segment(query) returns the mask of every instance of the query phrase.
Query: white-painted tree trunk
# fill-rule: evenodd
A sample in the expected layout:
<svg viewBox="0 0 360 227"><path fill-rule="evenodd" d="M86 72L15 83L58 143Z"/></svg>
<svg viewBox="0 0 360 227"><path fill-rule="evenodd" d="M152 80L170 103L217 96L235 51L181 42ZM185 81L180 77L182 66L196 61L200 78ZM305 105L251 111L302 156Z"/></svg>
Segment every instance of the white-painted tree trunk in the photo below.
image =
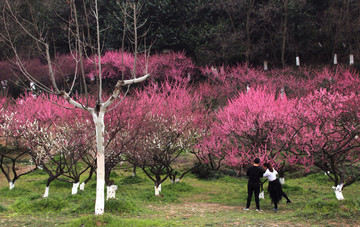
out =
<svg viewBox="0 0 360 227"><path fill-rule="evenodd" d="M9 183L9 189L12 190L15 186L15 182L14 184L11 180Z"/></svg>
<svg viewBox="0 0 360 227"><path fill-rule="evenodd" d="M111 199L115 199L116 193L117 188L118 190L118 186L116 185L110 185L112 186L107 186L107 199L105 200Z"/></svg>
<svg viewBox="0 0 360 227"><path fill-rule="evenodd" d="M285 178L279 178L280 183L283 184L285 183Z"/></svg>
<svg viewBox="0 0 360 227"><path fill-rule="evenodd" d="M77 194L79 185L80 184L78 181L77 183L73 183L72 192L73 196L75 194Z"/></svg>
<svg viewBox="0 0 360 227"><path fill-rule="evenodd" d="M161 191L161 183L157 188L155 185L155 196L159 196Z"/></svg>
<svg viewBox="0 0 360 227"><path fill-rule="evenodd" d="M341 185L337 185L337 187L332 187L335 193L337 199L340 200L344 200L344 197L342 193L343 184L339 184Z"/></svg>
<svg viewBox="0 0 360 227"><path fill-rule="evenodd" d="M350 65L354 65L354 55L351 54L349 57L349 63Z"/></svg>
<svg viewBox="0 0 360 227"><path fill-rule="evenodd" d="M339 64L338 63L337 58L337 54L334 54L333 63L335 65Z"/></svg>
<svg viewBox="0 0 360 227"><path fill-rule="evenodd" d="M104 193L105 187L105 159L104 138L104 134L105 128L104 119L105 109L101 104L100 109L98 115L95 114L97 113L92 113L94 122L95 123L96 133L97 156L97 177L96 194L95 211L95 215L101 215L104 213L105 203L105 191Z"/></svg>
<svg viewBox="0 0 360 227"><path fill-rule="evenodd" d="M261 191L259 194L259 199L265 199L264 195L264 191Z"/></svg>
<svg viewBox="0 0 360 227"><path fill-rule="evenodd" d="M85 187L85 182L84 182L80 184L80 190L83 191L84 191Z"/></svg>
<svg viewBox="0 0 360 227"><path fill-rule="evenodd" d="M246 90L248 94L250 90L250 86L248 85L247 84L246 89Z"/></svg>
<svg viewBox="0 0 360 227"><path fill-rule="evenodd" d="M300 66L300 60L299 56L296 56L296 66Z"/></svg>
<svg viewBox="0 0 360 227"><path fill-rule="evenodd" d="M136 173L134 171L132 174L132 177L135 177L136 175Z"/></svg>
<svg viewBox="0 0 360 227"><path fill-rule="evenodd" d="M44 192L43 198L47 198L49 195L49 187L48 185L45 189L45 194Z"/></svg>
<svg viewBox="0 0 360 227"><path fill-rule="evenodd" d="M264 71L267 71L268 69L268 61L266 60L264 60L263 67L264 67Z"/></svg>
<svg viewBox="0 0 360 227"><path fill-rule="evenodd" d="M281 87L280 94L281 98L283 98L285 94L285 88L283 87Z"/></svg>
<svg viewBox="0 0 360 227"><path fill-rule="evenodd" d="M159 188L155 186L155 196L159 196L160 192Z"/></svg>

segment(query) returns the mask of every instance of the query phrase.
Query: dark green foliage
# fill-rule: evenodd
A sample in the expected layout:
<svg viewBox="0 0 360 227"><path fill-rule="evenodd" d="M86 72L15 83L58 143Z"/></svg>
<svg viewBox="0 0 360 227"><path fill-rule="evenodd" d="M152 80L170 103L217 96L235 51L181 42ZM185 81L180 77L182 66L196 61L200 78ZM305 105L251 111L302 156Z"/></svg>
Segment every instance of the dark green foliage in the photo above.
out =
<svg viewBox="0 0 360 227"><path fill-rule="evenodd" d="M116 172L112 171L110 174L110 178L115 178L119 176Z"/></svg>
<svg viewBox="0 0 360 227"><path fill-rule="evenodd" d="M121 180L120 184L136 184L141 183L146 181L146 180L136 175L137 176L132 177L132 176L127 177Z"/></svg>
<svg viewBox="0 0 360 227"><path fill-rule="evenodd" d="M193 169L191 173L198 177L200 179L209 179L207 180L213 179L217 179L222 177L224 176L220 173L210 168L206 165L202 164L200 164L197 168Z"/></svg>

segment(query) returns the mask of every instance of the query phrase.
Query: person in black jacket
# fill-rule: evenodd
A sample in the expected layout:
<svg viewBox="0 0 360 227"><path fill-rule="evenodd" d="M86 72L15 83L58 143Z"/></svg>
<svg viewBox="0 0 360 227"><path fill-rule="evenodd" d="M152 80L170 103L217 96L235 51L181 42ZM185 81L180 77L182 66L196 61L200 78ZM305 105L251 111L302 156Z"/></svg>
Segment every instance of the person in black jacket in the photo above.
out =
<svg viewBox="0 0 360 227"><path fill-rule="evenodd" d="M247 171L248 183L248 195L246 208L243 209L245 210L249 210L250 205L252 197L253 192L254 193L256 206L256 210L258 211L262 211L260 208L259 200L260 186L260 178L262 178L265 171L260 167L259 166L260 160L261 159L257 158L254 161L253 166L249 167Z"/></svg>

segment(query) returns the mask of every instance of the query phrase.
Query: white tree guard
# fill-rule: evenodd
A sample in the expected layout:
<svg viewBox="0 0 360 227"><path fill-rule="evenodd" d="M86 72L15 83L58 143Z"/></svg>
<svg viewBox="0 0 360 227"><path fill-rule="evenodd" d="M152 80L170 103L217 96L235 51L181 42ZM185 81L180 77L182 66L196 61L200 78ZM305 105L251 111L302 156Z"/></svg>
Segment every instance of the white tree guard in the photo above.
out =
<svg viewBox="0 0 360 227"><path fill-rule="evenodd" d="M280 183L283 184L285 183L285 178L279 178Z"/></svg>
<svg viewBox="0 0 360 227"><path fill-rule="evenodd" d="M264 60L263 67L264 67L264 71L267 71L268 69L268 61L266 60Z"/></svg>
<svg viewBox="0 0 360 227"><path fill-rule="evenodd" d="M82 182L80 185L80 190L83 191L84 191L85 187L85 182Z"/></svg>
<svg viewBox="0 0 360 227"><path fill-rule="evenodd" d="M117 188L118 190L118 186L116 185L110 185L112 186L107 186L107 199L105 200L111 199L115 199L116 193Z"/></svg>
<svg viewBox="0 0 360 227"><path fill-rule="evenodd" d="M248 94L250 90L250 89L249 85L246 85L246 90Z"/></svg>
<svg viewBox="0 0 360 227"><path fill-rule="evenodd" d="M134 171L132 174L132 177L135 177L136 175L136 173Z"/></svg>
<svg viewBox="0 0 360 227"><path fill-rule="evenodd" d="M72 192L73 196L75 194L77 194L79 185L80 184L78 181L77 183L73 183Z"/></svg>
<svg viewBox="0 0 360 227"><path fill-rule="evenodd" d="M354 65L354 55L351 54L349 57L349 63L350 65Z"/></svg>
<svg viewBox="0 0 360 227"><path fill-rule="evenodd" d="M339 64L338 63L337 58L337 54L334 54L333 63L335 65Z"/></svg>
<svg viewBox="0 0 360 227"><path fill-rule="evenodd" d="M296 56L296 66L300 66L300 60L299 56Z"/></svg>
<svg viewBox="0 0 360 227"><path fill-rule="evenodd" d="M9 189L12 190L15 186L15 182L14 184L11 180L9 183Z"/></svg>
<svg viewBox="0 0 360 227"><path fill-rule="evenodd" d="M43 198L47 198L49 195L49 187L48 185L45 189L45 194L44 192Z"/></svg>
<svg viewBox="0 0 360 227"><path fill-rule="evenodd" d="M160 195L160 191L162 190L159 190L160 186L158 187L155 186L155 196L159 196Z"/></svg>
<svg viewBox="0 0 360 227"><path fill-rule="evenodd" d="M341 185L337 185L337 187L332 187L335 193L337 199L340 200L344 200L344 197L342 193L343 184L339 184Z"/></svg>
<svg viewBox="0 0 360 227"><path fill-rule="evenodd" d="M261 191L259 194L259 199L265 199L264 195L264 191Z"/></svg>

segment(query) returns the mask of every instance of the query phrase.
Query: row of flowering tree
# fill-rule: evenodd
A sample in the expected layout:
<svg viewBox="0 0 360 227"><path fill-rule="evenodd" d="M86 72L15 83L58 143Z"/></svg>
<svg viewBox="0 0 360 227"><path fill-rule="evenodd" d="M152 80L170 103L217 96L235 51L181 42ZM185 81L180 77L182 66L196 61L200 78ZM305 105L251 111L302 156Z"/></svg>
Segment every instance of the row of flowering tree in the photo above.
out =
<svg viewBox="0 0 360 227"><path fill-rule="evenodd" d="M286 171L302 168L307 169L314 165L324 171L334 184L334 189L339 199L343 198L341 193L342 189L359 179L360 174L355 164L359 161L359 137L360 129L358 96L353 92L329 91L322 89L305 96L290 99L284 94L270 87L251 88L244 92L239 92L217 111L205 111L204 101L199 94L180 83L153 83L140 89L133 90L130 95L124 98L120 104L112 106L104 121L107 128L104 147L107 151L105 158L105 182L109 189L108 194L115 196L116 187L110 177L111 172L120 162L127 161L137 167L141 168L154 183L156 195L161 189L161 183L170 178L177 182L174 164L182 152L191 151L203 163L215 170L220 168L221 163L239 171L255 157L259 157L264 161L271 161L282 177ZM82 174L88 174L83 184L87 182L96 171L96 153L94 140L95 134L92 129L94 123L90 117L79 110L73 110L69 103L52 95L44 96L25 95L15 100L1 99L1 134L5 143L1 150L1 169L12 188L19 177L40 167L49 175L44 195L48 197L50 183L56 179L74 184L72 194L77 192ZM16 160L27 157L33 164L20 174L16 172ZM8 163L13 163L11 168Z"/></svg>
<svg viewBox="0 0 360 227"><path fill-rule="evenodd" d="M204 162L213 166L216 162L218 167L221 162L238 170L258 156L264 161L271 161L282 178L286 171L301 167L307 170L313 165L324 171L334 184L334 189L338 199L343 199L342 189L356 181L360 176L359 168L354 164L359 162L360 149L359 144L359 121L360 117L358 96L354 93L346 94L341 94L337 92L329 92L324 89L296 99L289 99L285 96L278 95L267 87L260 87L256 89L251 89L247 92L241 92L228 102L226 106L216 113L216 117L209 131L197 145L198 155Z"/></svg>
<svg viewBox="0 0 360 227"><path fill-rule="evenodd" d="M153 84L143 89L135 90L118 105L114 105L104 121L108 129L104 136L107 142L103 145L107 150L105 158L105 182L109 189L108 194L115 196L115 188L114 181L110 179L111 172L120 162L127 161L144 170L147 176L154 181L157 193L161 183L166 179L175 175L176 170L173 165L180 154L194 146L193 139L197 134L199 124L203 115L200 108L199 96L193 94L184 85L177 83L165 83L160 86ZM44 197L49 196L49 186L52 181L57 180L73 183L73 194L76 194L82 174L89 174L84 183L86 183L95 171L96 167L96 157L93 129L93 122L89 116L78 110L73 110L72 106L64 100L52 95L26 95L14 100L10 100L6 103L4 98L1 108L1 134L8 142L3 149L13 147L17 151L22 151L20 156L27 156L33 164L31 171L41 167L49 176L47 182ZM14 171L14 179L10 179L9 172L4 170L6 162L2 162L2 169L12 188L18 177ZM6 153L1 152L1 158L7 157L7 153L16 153L12 150ZM14 158L14 168L16 163Z"/></svg>

